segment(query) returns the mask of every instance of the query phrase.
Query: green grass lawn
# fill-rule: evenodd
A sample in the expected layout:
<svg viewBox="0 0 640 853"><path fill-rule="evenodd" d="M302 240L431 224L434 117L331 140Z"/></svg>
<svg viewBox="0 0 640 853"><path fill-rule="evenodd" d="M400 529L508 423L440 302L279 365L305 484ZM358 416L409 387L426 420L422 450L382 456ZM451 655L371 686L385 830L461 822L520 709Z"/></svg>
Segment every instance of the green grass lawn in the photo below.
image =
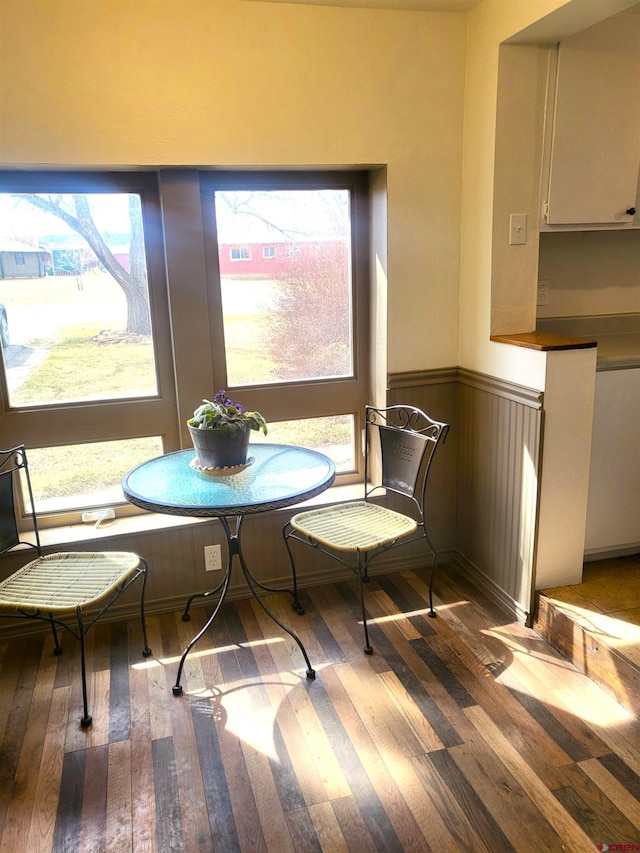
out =
<svg viewBox="0 0 640 853"><path fill-rule="evenodd" d="M124 300L122 290L112 277L107 272L91 271L78 276L50 276L32 279L0 279L0 298L9 309L13 306L38 307L45 306L54 307L61 305L82 307L85 311L87 306L94 305L99 309L104 307L105 303L118 303Z"/></svg>
<svg viewBox="0 0 640 853"><path fill-rule="evenodd" d="M55 498L55 503L50 507L58 510L68 503L72 507L102 504L107 505L123 501L120 484L124 474L136 465L163 453L160 437L150 437L142 439L121 440L63 447L28 449L30 472L36 505L39 512L49 508L45 502Z"/></svg>
<svg viewBox="0 0 640 853"><path fill-rule="evenodd" d="M107 346L98 344L90 339L80 337L64 339L50 347L46 356L34 369L23 384L11 393L11 401L14 406L61 402L72 402L130 397L144 397L156 395L157 390L152 347L148 344L134 343L120 343Z"/></svg>
<svg viewBox="0 0 640 853"><path fill-rule="evenodd" d="M230 385L240 385L270 383L274 381L276 364L268 342L265 337L259 314L225 315L224 325L225 345L227 356L227 373Z"/></svg>

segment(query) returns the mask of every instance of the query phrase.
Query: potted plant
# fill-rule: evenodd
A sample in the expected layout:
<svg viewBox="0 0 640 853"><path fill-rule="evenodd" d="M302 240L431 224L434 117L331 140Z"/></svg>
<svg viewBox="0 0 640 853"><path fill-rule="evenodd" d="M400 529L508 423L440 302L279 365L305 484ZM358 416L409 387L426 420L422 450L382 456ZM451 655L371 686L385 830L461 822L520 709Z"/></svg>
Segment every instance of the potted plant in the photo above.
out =
<svg viewBox="0 0 640 853"><path fill-rule="evenodd" d="M220 469L240 466L246 463L251 430L262 431L267 436L267 425L263 416L257 411L246 411L240 403L234 403L227 395L226 390L220 390L211 401L204 399L187 423L200 466L206 469Z"/></svg>

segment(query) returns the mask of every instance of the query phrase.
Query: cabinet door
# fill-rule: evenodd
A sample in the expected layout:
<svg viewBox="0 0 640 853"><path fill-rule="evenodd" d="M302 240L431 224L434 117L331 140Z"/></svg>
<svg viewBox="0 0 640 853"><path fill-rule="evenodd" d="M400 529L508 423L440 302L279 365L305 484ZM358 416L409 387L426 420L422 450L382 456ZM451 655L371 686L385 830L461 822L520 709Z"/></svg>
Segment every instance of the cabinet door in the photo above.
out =
<svg viewBox="0 0 640 853"><path fill-rule="evenodd" d="M640 493L640 456L637 451L640 444L640 368L597 372L596 378L592 444L585 545L586 553L618 551L635 545L640 539L640 515L638 508Z"/></svg>
<svg viewBox="0 0 640 853"><path fill-rule="evenodd" d="M546 220L548 224L608 223L629 226L634 218L625 211L636 206L640 157L640 14L627 12L604 21L562 42L559 47L550 171Z"/></svg>

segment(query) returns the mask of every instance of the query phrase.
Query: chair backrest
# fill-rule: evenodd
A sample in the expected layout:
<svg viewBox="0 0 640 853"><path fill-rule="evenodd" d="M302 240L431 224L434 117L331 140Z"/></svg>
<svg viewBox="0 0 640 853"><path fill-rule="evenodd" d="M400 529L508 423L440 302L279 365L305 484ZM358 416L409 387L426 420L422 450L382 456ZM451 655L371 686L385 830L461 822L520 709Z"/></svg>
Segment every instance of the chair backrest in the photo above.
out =
<svg viewBox="0 0 640 853"><path fill-rule="evenodd" d="M23 444L7 450L0 450L0 554L20 544L26 544L36 548L40 554L40 543L26 452ZM15 496L16 492L16 480L22 471L23 483L26 488L31 509L30 513L35 537L35 543L26 541L21 538L17 521Z"/></svg>
<svg viewBox="0 0 640 853"><path fill-rule="evenodd" d="M427 481L433 458L437 449L444 442L450 426L432 419L421 410L410 406L399 405L383 408L366 406L365 495L366 500L377 490L384 489L410 498L418 508L422 522ZM375 463L373 457L377 450L380 459Z"/></svg>

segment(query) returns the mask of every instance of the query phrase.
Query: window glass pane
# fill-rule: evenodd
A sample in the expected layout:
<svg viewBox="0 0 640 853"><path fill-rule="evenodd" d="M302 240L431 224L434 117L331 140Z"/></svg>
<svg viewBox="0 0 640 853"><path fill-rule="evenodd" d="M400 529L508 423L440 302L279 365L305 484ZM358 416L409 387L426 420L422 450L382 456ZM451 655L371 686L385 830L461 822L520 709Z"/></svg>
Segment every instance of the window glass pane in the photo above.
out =
<svg viewBox="0 0 640 853"><path fill-rule="evenodd" d="M349 376L353 375L352 329L350 196L349 190L216 191L215 197L228 385L235 386ZM233 259L239 243L246 248Z"/></svg>
<svg viewBox="0 0 640 853"><path fill-rule="evenodd" d="M254 431L251 434L251 442L290 444L314 449L325 454L335 462L337 472L343 473L355 470L354 449L354 420L352 416L345 415L301 420L268 423L268 433L266 437Z"/></svg>
<svg viewBox="0 0 640 853"><path fill-rule="evenodd" d="M121 487L122 476L139 463L163 454L162 438L158 436L139 439L119 440L106 442L47 448L27 448L30 475L37 513L66 511L101 506L112 506L125 502ZM28 494L23 487L24 500L28 503Z"/></svg>
<svg viewBox="0 0 640 853"><path fill-rule="evenodd" d="M70 194L0 194L0 328L11 406L22 406L154 396L158 393L150 317L147 275L140 195L126 193Z"/></svg>

